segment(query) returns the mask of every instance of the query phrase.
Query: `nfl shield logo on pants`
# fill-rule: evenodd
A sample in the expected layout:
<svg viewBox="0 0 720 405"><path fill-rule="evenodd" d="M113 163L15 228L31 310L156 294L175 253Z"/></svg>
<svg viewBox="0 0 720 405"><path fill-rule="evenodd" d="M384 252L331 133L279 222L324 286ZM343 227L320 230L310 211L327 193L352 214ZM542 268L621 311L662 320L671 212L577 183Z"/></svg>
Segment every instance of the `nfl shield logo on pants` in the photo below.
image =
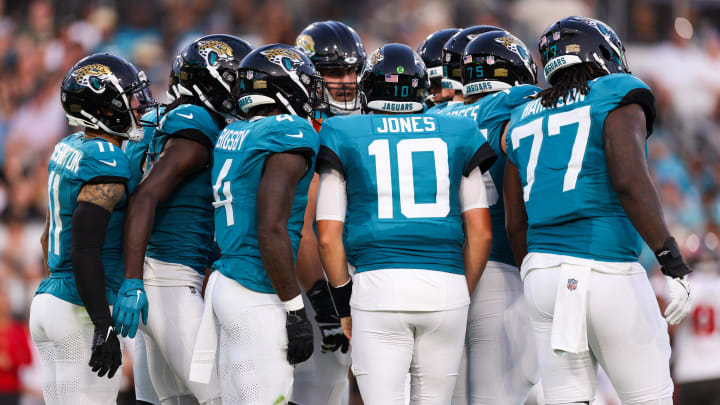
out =
<svg viewBox="0 0 720 405"><path fill-rule="evenodd" d="M578 281L576 279L572 278L569 278L567 284L567 289L571 291L576 290Z"/></svg>

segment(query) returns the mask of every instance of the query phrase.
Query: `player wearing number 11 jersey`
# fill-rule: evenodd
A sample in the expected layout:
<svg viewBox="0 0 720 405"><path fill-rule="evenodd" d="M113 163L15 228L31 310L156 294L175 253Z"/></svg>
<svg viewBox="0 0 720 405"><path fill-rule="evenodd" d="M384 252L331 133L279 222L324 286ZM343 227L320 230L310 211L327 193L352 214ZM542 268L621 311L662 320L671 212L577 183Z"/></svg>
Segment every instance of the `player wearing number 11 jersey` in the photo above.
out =
<svg viewBox="0 0 720 405"><path fill-rule="evenodd" d="M371 54L361 75L360 86L364 112L374 114L331 118L324 123L320 133L321 149L318 159L320 178L317 212L318 236L321 258L331 286L331 293L346 334L352 341L352 365L365 405L403 404L406 374L411 373L411 403L450 403L462 354L469 297L486 263L491 243L490 218L482 175L497 158L472 121L459 118L419 114L429 82L423 61L411 48L400 44L388 44ZM346 256L357 266L354 280L349 279ZM347 252L343 245L343 228L347 230Z"/></svg>
<svg viewBox="0 0 720 405"><path fill-rule="evenodd" d="M665 225L656 191L649 176L645 159L646 139L651 133L655 113L653 93L641 80L629 74L622 44L610 27L600 21L583 17L570 17L553 24L541 37L539 47L550 88L513 110L504 145L508 156L504 188L509 240L522 272L525 292L535 333L545 400L551 404L592 402L594 396L597 362L605 369L623 404L672 404L673 383L669 371L670 348L667 330L646 275L638 260L642 237L655 252L665 274L672 300L665 312L668 324L678 323L689 311L687 275L690 271Z"/></svg>

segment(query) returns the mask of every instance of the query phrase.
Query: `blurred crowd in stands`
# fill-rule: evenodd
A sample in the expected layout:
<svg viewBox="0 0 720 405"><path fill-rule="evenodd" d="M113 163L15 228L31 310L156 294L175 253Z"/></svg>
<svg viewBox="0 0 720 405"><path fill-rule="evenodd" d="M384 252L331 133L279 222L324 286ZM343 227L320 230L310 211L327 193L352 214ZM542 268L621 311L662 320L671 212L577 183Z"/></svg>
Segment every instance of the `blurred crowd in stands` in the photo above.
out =
<svg viewBox="0 0 720 405"><path fill-rule="evenodd" d="M524 40L530 49L536 49L536 36L553 21L572 14L601 18L614 27L625 43L631 69L651 86L655 92L658 112L654 133L648 144L648 157L670 226L691 262L716 263L720 249L720 35L720 4L715 2L679 2L667 0L617 0L608 2L571 0L481 0L470 2L459 0L409 0L352 2L335 0L114 0L36 0L20 1L0 0L0 395L16 395L22 390L24 403L42 403L38 367L23 367L32 360L16 343L22 335L34 291L44 276L39 239L44 223L47 200L47 160L54 144L70 132L59 99L60 82L70 66L87 54L107 51L127 58L148 73L156 99L163 102L171 60L183 46L196 37L212 33L232 33L256 45L275 42L293 43L298 32L314 20L339 19L356 28L369 52L385 42L402 42L416 48L429 33L441 28L482 24L498 25L508 29ZM642 256L648 272L655 272L656 263L651 251ZM22 379L13 378L21 368Z"/></svg>

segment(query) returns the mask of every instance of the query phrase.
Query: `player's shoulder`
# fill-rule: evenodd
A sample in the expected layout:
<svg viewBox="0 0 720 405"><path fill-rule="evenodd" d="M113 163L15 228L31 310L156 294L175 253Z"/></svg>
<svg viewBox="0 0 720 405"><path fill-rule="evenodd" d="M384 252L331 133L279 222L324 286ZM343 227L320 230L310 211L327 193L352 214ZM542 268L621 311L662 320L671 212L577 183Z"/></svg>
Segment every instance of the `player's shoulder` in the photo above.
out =
<svg viewBox="0 0 720 405"><path fill-rule="evenodd" d="M107 176L127 178L131 178L130 161L122 148L102 138L97 137L91 138L83 137L79 144L79 148L82 152L82 157L79 162L77 173L78 177L88 180L100 176Z"/></svg>
<svg viewBox="0 0 720 405"><path fill-rule="evenodd" d="M429 109L424 112L427 114L444 114L451 108L455 106L461 105L464 103L457 101L447 101L435 105Z"/></svg>
<svg viewBox="0 0 720 405"><path fill-rule="evenodd" d="M158 130L168 134L171 134L186 129L197 129L204 133L219 132L220 129L209 111L204 107L192 104L182 104L164 113L160 122Z"/></svg>
<svg viewBox="0 0 720 405"><path fill-rule="evenodd" d="M432 114L426 114L428 113L422 115L423 117L430 118L438 123L438 130L445 132L453 132L456 130L477 130L477 125L474 120L464 115ZM469 107L462 104L457 104L456 106L452 106L447 110L450 112L450 108L455 109L459 109L465 107Z"/></svg>
<svg viewBox="0 0 720 405"><path fill-rule="evenodd" d="M319 138L317 133L310 122L306 119L296 115L285 114L281 114L262 118L250 124L253 125L252 131L258 131L262 133L262 136L256 139L264 139L276 143L284 145L296 145L301 143L314 148L317 148Z"/></svg>
<svg viewBox="0 0 720 405"><path fill-rule="evenodd" d="M590 96L601 97L623 97L630 92L637 89L651 91L648 85L640 79L632 74L622 73L613 74L602 76L589 82L590 92Z"/></svg>

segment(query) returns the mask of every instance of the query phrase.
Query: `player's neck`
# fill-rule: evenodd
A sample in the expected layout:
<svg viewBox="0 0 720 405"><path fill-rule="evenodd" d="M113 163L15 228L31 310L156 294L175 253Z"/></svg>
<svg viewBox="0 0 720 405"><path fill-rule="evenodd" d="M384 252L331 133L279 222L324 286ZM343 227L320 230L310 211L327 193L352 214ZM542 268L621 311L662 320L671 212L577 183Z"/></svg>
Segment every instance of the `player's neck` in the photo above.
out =
<svg viewBox="0 0 720 405"><path fill-rule="evenodd" d="M121 140L118 136L107 134L103 132L93 130L87 127L84 132L84 138L101 138L107 141L116 146L121 146Z"/></svg>

